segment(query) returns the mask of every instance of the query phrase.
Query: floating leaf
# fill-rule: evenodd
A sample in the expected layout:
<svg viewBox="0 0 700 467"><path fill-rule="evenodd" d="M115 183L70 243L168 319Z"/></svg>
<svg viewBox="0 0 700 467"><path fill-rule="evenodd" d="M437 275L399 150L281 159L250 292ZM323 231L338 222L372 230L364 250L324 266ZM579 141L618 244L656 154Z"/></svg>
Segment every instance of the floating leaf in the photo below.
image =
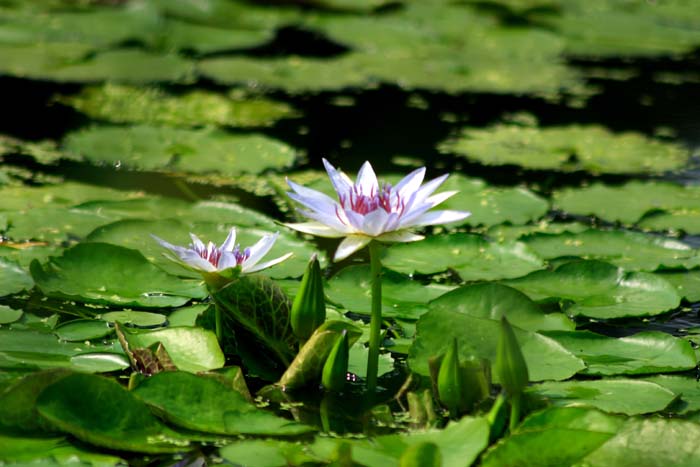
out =
<svg viewBox="0 0 700 467"><path fill-rule="evenodd" d="M409 354L408 362L412 371L425 375L429 375L428 360L432 357L445 353L452 339L457 339L460 359L481 358L488 359L492 364L495 360L500 328L499 321L474 317L449 309L436 309L427 313L420 318L417 325L417 335ZM566 379L585 368L584 363L554 340L541 334L514 328L515 334L525 358L529 371L531 382L551 379L556 380Z"/></svg>
<svg viewBox="0 0 700 467"><path fill-rule="evenodd" d="M79 465L91 465L97 467L116 467L127 464L125 460L113 455L91 452L72 444L64 437L37 438L36 436L22 436L7 434L0 434L0 457L9 465L17 465L38 464L57 467L79 463Z"/></svg>
<svg viewBox="0 0 700 467"><path fill-rule="evenodd" d="M22 310L10 308L9 306L4 305L0 305L0 325L13 323L21 318L24 312Z"/></svg>
<svg viewBox="0 0 700 467"><path fill-rule="evenodd" d="M127 127L107 126L97 126L68 134L63 141L66 150L83 156L91 162L99 164L122 164L128 168L144 170L177 170L197 174L214 173L225 176L234 176L246 172L257 173L270 168L281 168L291 165L295 158L295 152L290 146L265 136L256 134L248 135L231 134L217 129L189 129L140 125Z"/></svg>
<svg viewBox="0 0 700 467"><path fill-rule="evenodd" d="M604 414L595 410L580 408L550 408L532 415L525 419L508 437L503 439L488 451L482 459L482 467L494 467L506 465L517 466L540 465L574 465L588 454L593 452L616 434L624 422L621 418ZM545 446L556 446L556 449L544 449Z"/></svg>
<svg viewBox="0 0 700 467"><path fill-rule="evenodd" d="M556 270L538 271L521 278L504 281L504 283L521 291L535 301L556 297L574 302L564 310L569 314L605 319L635 316L646 316L659 314L677 307L681 300L673 286L657 275L643 272L626 272L612 265L598 261L576 261L561 265Z"/></svg>
<svg viewBox="0 0 700 467"><path fill-rule="evenodd" d="M163 372L152 376L139 384L133 392L139 398L155 409L164 418L169 422L187 429L222 434L252 434L274 436L297 435L310 431L311 428L283 418L257 408L236 391L211 377L202 377L182 372Z"/></svg>
<svg viewBox="0 0 700 467"><path fill-rule="evenodd" d="M37 408L40 414L58 428L85 442L111 449L149 453L179 452L186 448L189 443L187 439L169 429L152 414L147 405L115 381L102 377L85 374L74 374L59 380L46 388L38 397Z"/></svg>
<svg viewBox="0 0 700 467"><path fill-rule="evenodd" d="M605 336L586 331L579 331L561 332L553 331L545 334L555 340L584 361L588 367L582 373L597 375L642 374L688 370L694 368L697 364L694 351L691 345L688 341L664 333L653 331L639 333L631 336L615 338Z"/></svg>
<svg viewBox="0 0 700 467"><path fill-rule="evenodd" d="M398 317L404 319L416 319L427 310L427 302L454 288L451 286L431 283L426 285L412 280L404 275L385 269L382 273L382 315L388 317ZM351 312L370 315L371 299L370 274L369 265L353 265L343 269L336 274L327 282L326 291L329 298Z"/></svg>
<svg viewBox="0 0 700 467"><path fill-rule="evenodd" d="M580 381L546 382L534 385L527 389L528 394L535 394L547 398L554 406L569 407L592 407L606 412L630 415L637 415L662 411L677 398L677 394L657 384L645 381L626 379L609 379L604 380Z"/></svg>
<svg viewBox="0 0 700 467"><path fill-rule="evenodd" d="M27 271L26 271L14 262L0 257L0 297L13 294L32 289L34 285L34 281Z"/></svg>
<svg viewBox="0 0 700 467"><path fill-rule="evenodd" d="M29 240L38 241L55 242L57 243L83 237L99 226L117 219L97 213L86 212L71 208L53 207L47 207L18 211L8 211L0 212L0 223L5 223L9 225L6 233L8 237L17 242Z"/></svg>
<svg viewBox="0 0 700 467"><path fill-rule="evenodd" d="M624 174L647 173L655 174L677 169L684 166L689 156L689 152L678 145L648 138L640 134L631 132L615 134L600 126L590 125L576 125L542 128L521 126L513 124L501 124L486 129L466 128L458 138L443 144L442 149L488 165L518 165L532 169L554 170L569 172L584 170L594 173L617 173Z"/></svg>
<svg viewBox="0 0 700 467"><path fill-rule="evenodd" d="M100 319L112 324L118 322L129 327L150 328L164 326L167 322L167 318L164 314L140 311L116 311L114 312L109 312L99 315Z"/></svg>
<svg viewBox="0 0 700 467"><path fill-rule="evenodd" d="M546 330L574 330L574 323L561 313L544 313L537 304L520 291L497 283L478 284L462 286L431 301L429 305L429 310L450 310L474 317L498 320L503 316L507 317L510 323L522 329L531 331Z"/></svg>
<svg viewBox="0 0 700 467"><path fill-rule="evenodd" d="M107 322L100 319L78 319L63 323L55 328L54 332L61 340L79 342L104 337L114 332L114 329L109 326Z"/></svg>
<svg viewBox="0 0 700 467"><path fill-rule="evenodd" d="M556 235L536 234L521 240L546 260L568 256L607 261L630 270L639 270L652 271L662 268L685 268L689 269L700 265L700 256L697 250L682 242L664 237L646 235L638 232L628 231L602 230L591 229L578 233L564 233Z"/></svg>
<svg viewBox="0 0 700 467"><path fill-rule="evenodd" d="M78 95L63 97L60 101L71 106L95 119L118 123L133 123L195 127L207 125L228 126L268 126L280 119L295 115L289 105L263 98L239 96L232 94L226 95L205 91L194 91L181 95L168 94L158 88L140 88L110 84L106 84L98 87L87 87Z"/></svg>
<svg viewBox="0 0 700 467"><path fill-rule="evenodd" d="M435 235L418 242L396 244L387 249L382 261L384 266L399 272L410 274L416 273L431 274L453 269L458 272L463 280L490 280L522 276L545 266L540 257L523 244L518 242L495 243L477 235L457 233L446 235Z"/></svg>
<svg viewBox="0 0 700 467"><path fill-rule="evenodd" d="M37 261L32 263L31 272L38 287L47 295L79 300L94 303L116 304L124 306L156 307L181 306L192 298L202 298L206 295L200 283L191 283L169 275L150 263L137 251L105 243L84 243L65 250L62 256L51 258L48 263L42 266Z"/></svg>
<svg viewBox="0 0 700 467"><path fill-rule="evenodd" d="M683 414L700 410L700 382L696 379L694 375L656 375L646 377L642 380L657 384L667 389L680 396L680 403L672 405L668 411Z"/></svg>

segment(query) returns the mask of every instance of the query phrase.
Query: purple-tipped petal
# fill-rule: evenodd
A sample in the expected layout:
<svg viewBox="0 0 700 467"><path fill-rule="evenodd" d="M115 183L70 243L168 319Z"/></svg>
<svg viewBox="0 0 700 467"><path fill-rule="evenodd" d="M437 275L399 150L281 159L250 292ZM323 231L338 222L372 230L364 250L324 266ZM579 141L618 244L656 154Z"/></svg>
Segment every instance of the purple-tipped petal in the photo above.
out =
<svg viewBox="0 0 700 467"><path fill-rule="evenodd" d="M334 258L334 262L340 261L348 257L352 254L361 249L365 246L372 240L370 237L353 235L347 237L341 242L336 251Z"/></svg>
<svg viewBox="0 0 700 467"><path fill-rule="evenodd" d="M223 243L220 248L222 251L229 252L233 251L233 250L235 246L236 234L236 230L233 226L230 230L228 235L226 239Z"/></svg>
<svg viewBox="0 0 700 467"><path fill-rule="evenodd" d="M198 250L204 250L206 247L204 243L199 239L197 235L190 233L190 237L192 241L192 247Z"/></svg>
<svg viewBox="0 0 700 467"><path fill-rule="evenodd" d="M245 260L242 265L244 269L249 269L253 267L270 251L279 235L279 231L271 235L265 235L249 249L249 256Z"/></svg>
<svg viewBox="0 0 700 467"><path fill-rule="evenodd" d="M359 187L361 193L368 196L372 194L377 194L379 189L377 177L370 163L367 161L361 166L354 186Z"/></svg>
<svg viewBox="0 0 700 467"><path fill-rule="evenodd" d="M247 269L244 264L242 271L245 273L251 273L266 269L279 263L285 260L294 254L291 252L272 260L252 266Z"/></svg>
<svg viewBox="0 0 700 467"><path fill-rule="evenodd" d="M340 196L345 196L352 190L353 184L349 177L340 171L336 170L324 157L322 160L325 168L329 176L330 180L336 191Z"/></svg>
<svg viewBox="0 0 700 467"><path fill-rule="evenodd" d="M396 184L394 189L402 198L408 196L418 190L425 176L426 168L422 167L413 171Z"/></svg>

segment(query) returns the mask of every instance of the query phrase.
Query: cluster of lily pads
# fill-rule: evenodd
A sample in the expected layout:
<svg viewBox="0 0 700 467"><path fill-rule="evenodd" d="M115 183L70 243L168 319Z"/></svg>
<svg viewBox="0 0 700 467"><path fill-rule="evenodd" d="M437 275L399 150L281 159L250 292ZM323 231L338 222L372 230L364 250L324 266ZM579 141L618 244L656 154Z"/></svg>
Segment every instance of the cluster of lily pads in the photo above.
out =
<svg viewBox="0 0 700 467"><path fill-rule="evenodd" d="M688 169L692 152L670 132L617 131L585 119L539 125L533 108L475 123L470 92L524 97L573 114L599 91L597 84L635 77L651 58L662 58L650 79L670 86L697 81L697 76L669 64L700 46L697 1L623 2L608 0L447 1L321 0L257 3L235 0L151 1L0 0L0 80L29 103L42 99L39 115L50 128L0 133L0 465L193 465L220 461L253 466L304 465L698 465L700 386L696 379L700 290L700 188L664 176ZM358 133L387 130L388 153L372 161L380 177L345 137L356 134L326 116L361 107L385 94L400 96L389 104L397 122L351 120ZM421 144L406 154L388 133L408 113L450 130L434 137L416 128L402 128L401 137ZM327 154L314 145L329 131L340 139ZM356 182L342 174L360 168Z"/></svg>

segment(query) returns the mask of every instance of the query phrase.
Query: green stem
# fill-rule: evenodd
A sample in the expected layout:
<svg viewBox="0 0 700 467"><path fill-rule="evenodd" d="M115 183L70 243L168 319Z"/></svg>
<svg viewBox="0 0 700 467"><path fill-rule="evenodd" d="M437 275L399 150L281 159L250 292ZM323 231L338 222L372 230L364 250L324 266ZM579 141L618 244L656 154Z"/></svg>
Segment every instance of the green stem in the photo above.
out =
<svg viewBox="0 0 700 467"><path fill-rule="evenodd" d="M219 345L223 346L222 338L223 336L223 314L219 305L215 305L215 331L216 337L219 343Z"/></svg>
<svg viewBox="0 0 700 467"><path fill-rule="evenodd" d="M509 431L512 432L517 426L519 422L520 418L521 404L522 395L523 394L519 393L512 396L510 401L511 403L511 409L509 425Z"/></svg>
<svg viewBox="0 0 700 467"><path fill-rule="evenodd" d="M376 391L378 372L378 366L381 332L382 320L381 309L382 305L381 272L381 244L373 240L369 245L371 280L371 293L372 299L370 329L369 350L367 368L367 390L371 397Z"/></svg>

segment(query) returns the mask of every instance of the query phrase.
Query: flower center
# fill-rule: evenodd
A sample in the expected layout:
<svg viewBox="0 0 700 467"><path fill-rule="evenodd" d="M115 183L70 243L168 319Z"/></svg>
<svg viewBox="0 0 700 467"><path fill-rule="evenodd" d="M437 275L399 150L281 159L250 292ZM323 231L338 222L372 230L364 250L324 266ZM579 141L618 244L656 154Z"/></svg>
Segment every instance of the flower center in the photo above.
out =
<svg viewBox="0 0 700 467"><path fill-rule="evenodd" d="M365 215L378 209L383 209L388 213L397 212L401 214L405 207L405 203L398 194L394 194L395 200L392 206L392 185L386 182L376 194L373 187L369 195L362 193L361 188L355 185L348 196L339 195L339 201L344 210L350 210L359 214Z"/></svg>
<svg viewBox="0 0 700 467"><path fill-rule="evenodd" d="M210 241L205 248L199 248L195 245L191 245L191 247L199 256L207 261L215 267L218 268L221 259L225 252L224 252ZM240 245L236 245L231 253L235 257L236 265L240 265L248 259L250 255L250 248L246 248L241 251Z"/></svg>
<svg viewBox="0 0 700 467"><path fill-rule="evenodd" d="M250 248L245 248L241 253L240 246L241 245L236 245L232 253L234 256L237 265L241 265L244 261L248 259L250 255Z"/></svg>

